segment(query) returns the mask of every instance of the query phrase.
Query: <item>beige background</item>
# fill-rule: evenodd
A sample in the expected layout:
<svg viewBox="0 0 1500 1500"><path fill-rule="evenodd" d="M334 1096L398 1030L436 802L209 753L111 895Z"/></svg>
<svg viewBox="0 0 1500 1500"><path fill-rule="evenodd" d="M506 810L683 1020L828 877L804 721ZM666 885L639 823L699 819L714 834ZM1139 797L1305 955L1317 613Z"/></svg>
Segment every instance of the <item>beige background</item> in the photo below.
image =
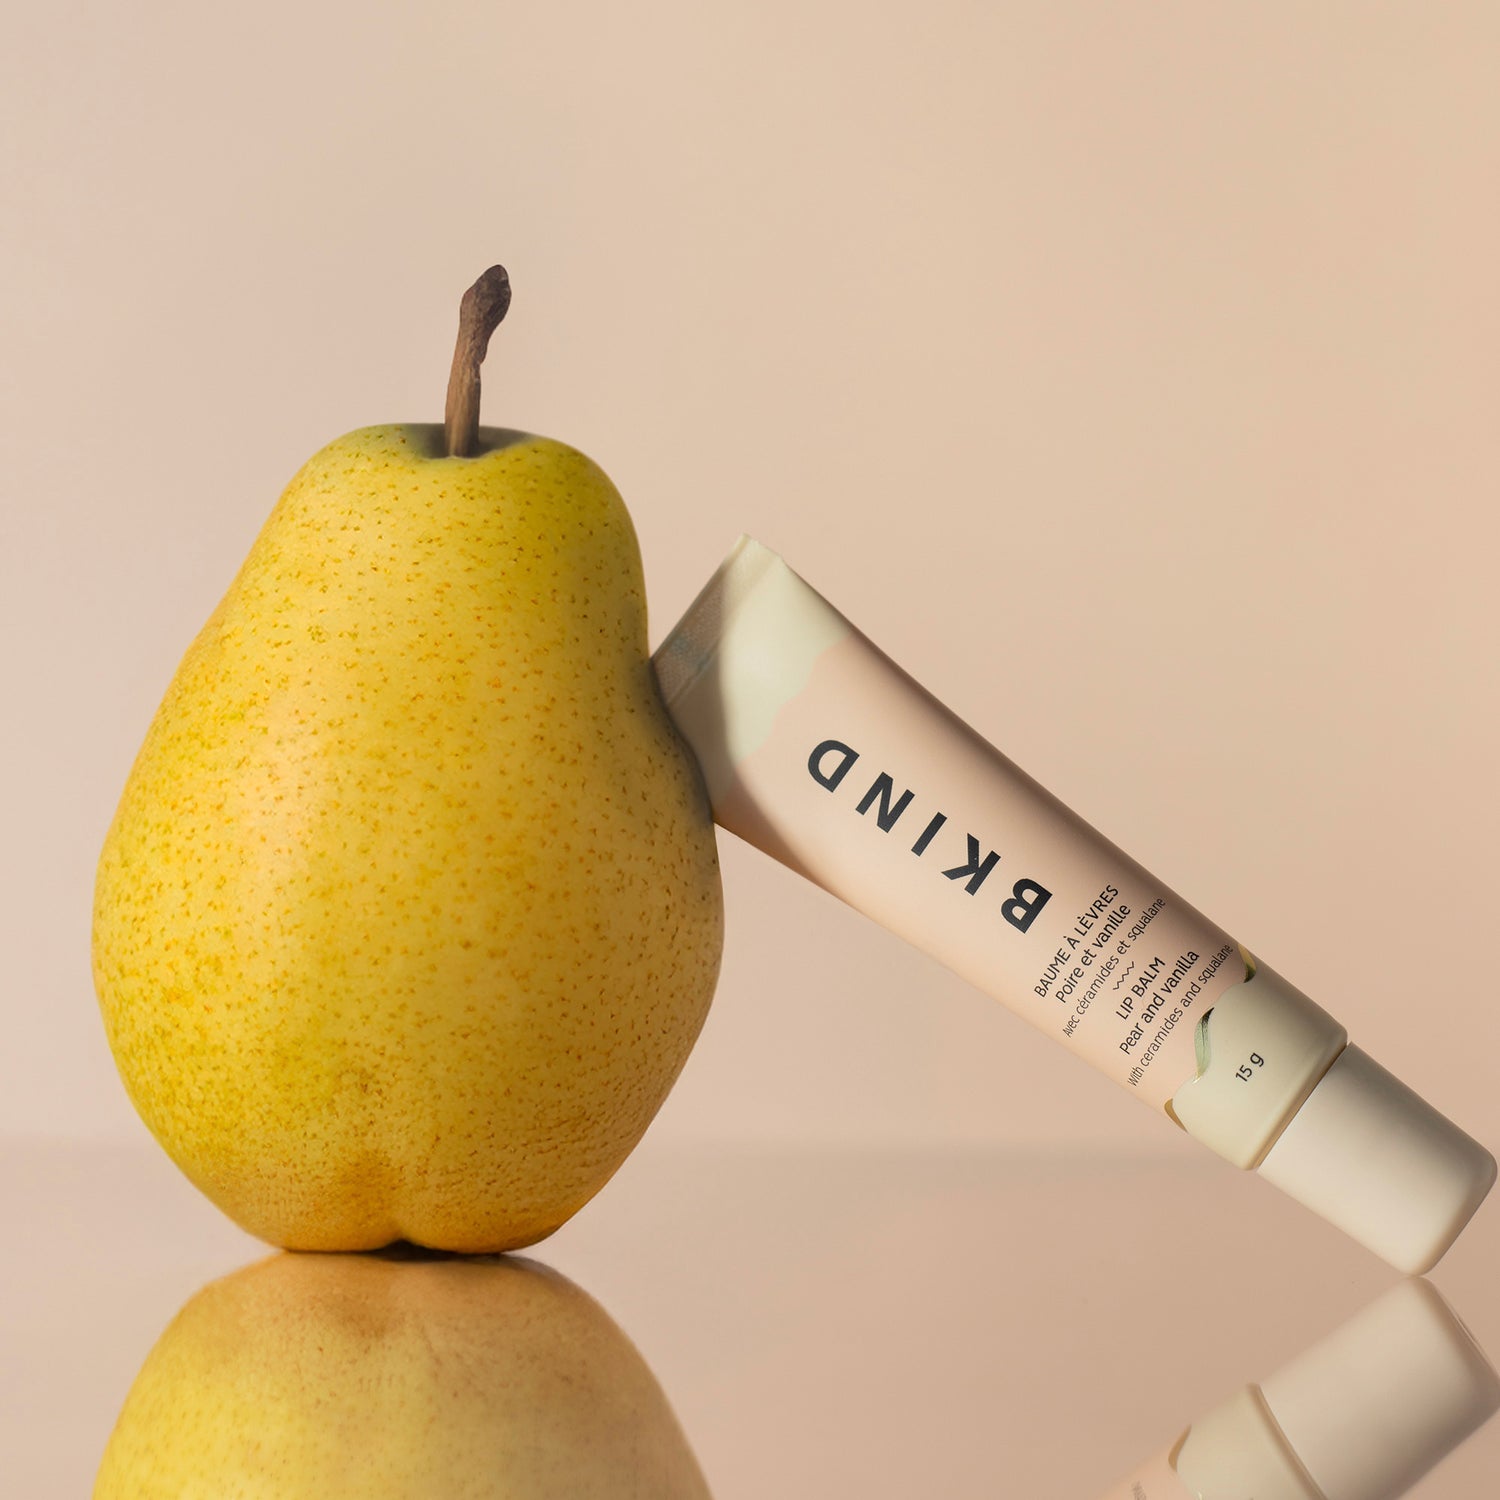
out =
<svg viewBox="0 0 1500 1500"><path fill-rule="evenodd" d="M0 346L3 358L3 1013L0 1132L140 1139L100 1036L86 960L92 862L130 760L175 662L230 578L283 483L315 447L354 425L439 416L457 293L492 258L510 265L517 301L488 366L486 419L555 434L595 455L623 488L641 533L658 639L742 529L775 546L916 674L1038 777L1349 1023L1359 1040L1493 1146L1500 1143L1495 985L1497 397L1500 386L1500 13L1490 4L673 3L145 5L81 3L18 10L0 52ZM714 1015L656 1130L669 1138L1089 1143L1189 1151L1169 1129L937 966L725 837L731 936ZM1163 657L1187 663L1203 691L1183 704L1154 687Z"/></svg>

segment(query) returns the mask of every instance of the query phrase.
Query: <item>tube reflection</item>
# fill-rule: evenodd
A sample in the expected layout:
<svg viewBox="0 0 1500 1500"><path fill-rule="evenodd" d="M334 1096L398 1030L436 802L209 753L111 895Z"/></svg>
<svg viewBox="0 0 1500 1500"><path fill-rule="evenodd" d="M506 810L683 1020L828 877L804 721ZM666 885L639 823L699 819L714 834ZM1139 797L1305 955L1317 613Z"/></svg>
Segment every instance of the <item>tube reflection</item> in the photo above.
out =
<svg viewBox="0 0 1500 1500"><path fill-rule="evenodd" d="M1414 1278L1400 1283L1259 1385L1251 1385L1194 1422L1177 1440L1110 1491L1104 1500L1397 1500L1500 1408L1500 1378L1475 1341L1430 1282Z"/></svg>

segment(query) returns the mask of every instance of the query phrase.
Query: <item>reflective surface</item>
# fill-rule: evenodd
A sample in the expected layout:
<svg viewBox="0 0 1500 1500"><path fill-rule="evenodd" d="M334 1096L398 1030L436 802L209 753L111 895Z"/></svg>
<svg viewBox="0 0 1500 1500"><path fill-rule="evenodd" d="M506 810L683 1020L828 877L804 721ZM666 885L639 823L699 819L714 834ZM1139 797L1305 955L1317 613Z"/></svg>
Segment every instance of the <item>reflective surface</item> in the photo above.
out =
<svg viewBox="0 0 1500 1500"><path fill-rule="evenodd" d="M235 1467L275 1454L277 1482L265 1493L340 1495L328 1473L345 1473L351 1494L1104 1497L1238 1392L1266 1381L1360 1314L1400 1279L1369 1255L1254 1178L1185 1153L1153 1158L655 1148L647 1141L603 1196L527 1258L533 1267L431 1259L277 1257L226 1222L154 1152L23 1141L0 1144L8 1232L0 1252L0 1443L7 1455L7 1491L39 1500L88 1494L118 1418L117 1458L216 1465L208 1493L234 1494ZM1489 1203L1430 1279L1492 1360L1500 1349L1500 1209ZM1474 1500L1500 1471L1500 1422L1492 1419L1401 1494Z"/></svg>

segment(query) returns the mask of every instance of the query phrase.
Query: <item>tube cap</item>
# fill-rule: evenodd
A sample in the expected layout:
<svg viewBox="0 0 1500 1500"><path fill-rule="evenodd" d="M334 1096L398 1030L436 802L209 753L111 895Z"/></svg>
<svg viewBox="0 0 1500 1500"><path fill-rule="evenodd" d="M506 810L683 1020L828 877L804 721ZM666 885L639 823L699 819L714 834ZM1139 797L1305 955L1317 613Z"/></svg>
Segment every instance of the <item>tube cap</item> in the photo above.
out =
<svg viewBox="0 0 1500 1500"><path fill-rule="evenodd" d="M1358 1048L1350 1046L1343 1051L1290 1122L1258 1168L1260 1174L1404 1272L1421 1274L1437 1262L1457 1237L1496 1180L1496 1163L1491 1154Z"/></svg>
<svg viewBox="0 0 1500 1500"><path fill-rule="evenodd" d="M1399 1283L1367 1309L1261 1384L1261 1395L1287 1443L1326 1500L1396 1500L1500 1408L1500 1379L1473 1339L1428 1281L1411 1280Z"/></svg>

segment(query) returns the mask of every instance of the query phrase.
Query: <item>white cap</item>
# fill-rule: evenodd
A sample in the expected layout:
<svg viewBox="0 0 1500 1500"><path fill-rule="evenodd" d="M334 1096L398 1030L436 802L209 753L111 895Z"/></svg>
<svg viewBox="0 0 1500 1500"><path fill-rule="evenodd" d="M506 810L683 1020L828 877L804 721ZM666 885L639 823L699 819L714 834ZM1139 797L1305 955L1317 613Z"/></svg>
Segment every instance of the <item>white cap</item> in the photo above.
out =
<svg viewBox="0 0 1500 1500"><path fill-rule="evenodd" d="M1404 1272L1421 1274L1435 1264L1457 1237L1496 1180L1496 1163L1491 1154L1358 1048L1350 1046L1343 1051L1290 1122L1257 1169L1263 1176Z"/></svg>
<svg viewBox="0 0 1500 1500"><path fill-rule="evenodd" d="M1392 1500L1406 1491L1500 1407L1500 1380L1470 1335L1428 1281L1412 1280L1398 1284L1367 1309L1261 1384L1261 1395L1287 1443L1326 1500Z"/></svg>

